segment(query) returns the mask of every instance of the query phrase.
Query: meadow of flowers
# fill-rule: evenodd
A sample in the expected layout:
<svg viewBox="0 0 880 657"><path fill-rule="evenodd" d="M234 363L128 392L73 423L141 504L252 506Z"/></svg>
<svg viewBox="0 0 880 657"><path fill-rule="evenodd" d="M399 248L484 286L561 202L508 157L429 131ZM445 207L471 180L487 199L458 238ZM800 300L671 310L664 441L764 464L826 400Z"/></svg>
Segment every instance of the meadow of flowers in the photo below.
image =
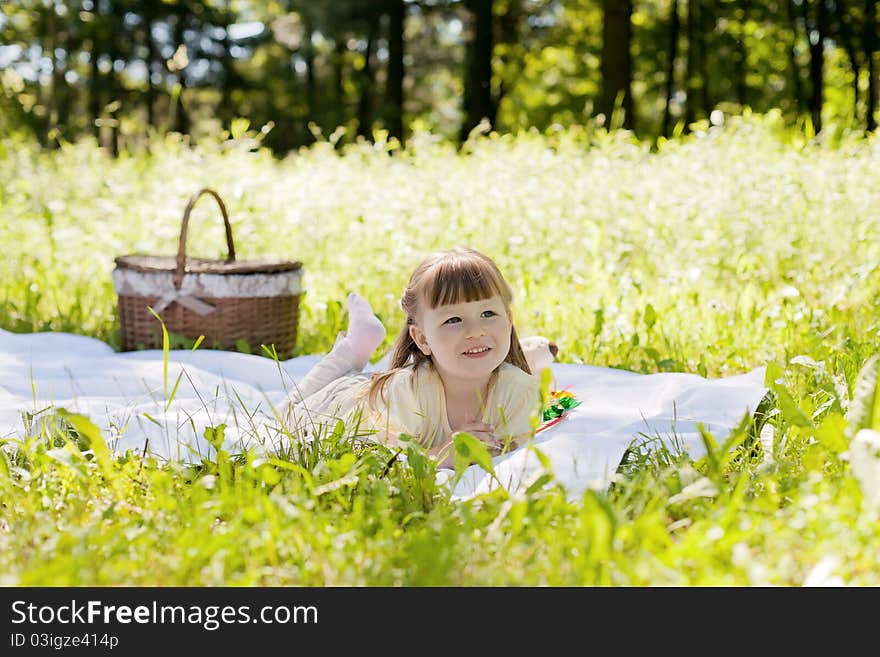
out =
<svg viewBox="0 0 880 657"><path fill-rule="evenodd" d="M880 343L880 139L849 135L809 140L784 128L773 114L736 118L652 148L626 135L584 127L551 133L475 137L460 151L429 134L415 134L405 146L382 141L341 146L325 140L280 160L259 147L259 132L239 127L228 139L191 146L173 134L112 160L88 141L48 151L12 136L0 140L0 245L0 327L17 332L62 331L92 336L119 346L111 274L114 256L136 252L174 254L185 200L201 186L218 190L229 208L238 255L303 260L306 273L297 355L325 352L344 323L345 292L357 288L389 328L388 347L402 318L396 301L414 264L430 250L467 243L495 257L514 288L518 332L551 336L560 346L559 361L625 368L644 373L679 370L716 378L767 365L774 402L760 436L747 424L728 436L707 436L707 455L696 461L661 448L632 454L611 488L572 500L550 482L513 497L500 492L458 503L434 485L433 464L417 456L390 465L387 449L353 443L342 430L328 434L312 451L274 462L222 453L194 468L102 451L97 437L73 424L0 439L0 584L359 585L721 585L880 584L878 494L880 410L875 355ZM204 202L192 213L190 255L225 256L222 223L214 207Z"/></svg>

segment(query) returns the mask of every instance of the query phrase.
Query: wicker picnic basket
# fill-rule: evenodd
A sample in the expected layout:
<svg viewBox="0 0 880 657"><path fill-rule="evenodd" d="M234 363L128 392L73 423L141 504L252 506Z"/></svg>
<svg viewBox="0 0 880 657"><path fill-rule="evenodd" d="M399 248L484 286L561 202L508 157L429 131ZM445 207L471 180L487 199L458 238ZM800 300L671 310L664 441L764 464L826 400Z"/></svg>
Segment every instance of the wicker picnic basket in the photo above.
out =
<svg viewBox="0 0 880 657"><path fill-rule="evenodd" d="M280 359L292 357L297 337L300 298L302 291L302 262L296 261L236 260L231 227L224 202L215 190L203 188L191 196L184 211L176 257L138 254L115 257L116 267L113 272L114 288L118 296L118 308L121 332L121 349L125 351L163 347L161 325L149 309L153 309L161 318L168 332L194 341L202 335L204 348L239 350L245 347L253 353L261 353L261 345L274 347ZM186 257L187 230L190 214L197 200L204 194L214 196L220 208L225 225L228 256L225 260Z"/></svg>

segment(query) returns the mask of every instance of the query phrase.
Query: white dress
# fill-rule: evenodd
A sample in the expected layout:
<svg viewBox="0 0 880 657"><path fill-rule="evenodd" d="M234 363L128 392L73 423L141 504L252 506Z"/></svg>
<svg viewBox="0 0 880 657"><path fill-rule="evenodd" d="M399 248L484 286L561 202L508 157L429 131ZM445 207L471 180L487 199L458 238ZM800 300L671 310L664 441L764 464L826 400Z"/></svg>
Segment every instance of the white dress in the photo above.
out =
<svg viewBox="0 0 880 657"><path fill-rule="evenodd" d="M439 438L445 442L453 433L449 422L443 385L439 375L429 362L422 362L418 367L408 366L396 372L387 380L375 406L370 404L367 395L371 376L351 368L315 390L306 388L302 397L290 406L293 426L309 426L320 423L327 424L342 420L347 426L359 417L359 433L381 436L380 441L393 445L400 433L415 437L426 447ZM504 361L490 385L481 421L495 425L498 437L512 437L522 442L532 434L533 417L540 423L541 401L539 379ZM342 370L344 364L337 364L337 370Z"/></svg>

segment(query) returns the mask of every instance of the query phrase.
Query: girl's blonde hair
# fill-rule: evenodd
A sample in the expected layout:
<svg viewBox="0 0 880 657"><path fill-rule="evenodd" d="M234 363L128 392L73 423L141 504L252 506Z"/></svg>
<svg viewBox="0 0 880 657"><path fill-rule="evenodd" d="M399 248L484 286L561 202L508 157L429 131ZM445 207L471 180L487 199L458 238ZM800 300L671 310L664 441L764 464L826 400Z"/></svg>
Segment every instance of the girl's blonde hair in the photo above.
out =
<svg viewBox="0 0 880 657"><path fill-rule="evenodd" d="M456 247L449 250L436 252L429 255L416 267L400 300L400 307L406 315L406 321L395 342L389 370L374 376L369 385L368 398L370 403L374 405L385 384L394 373L410 365L415 369L426 362L430 363L433 359L421 351L410 335L409 328L414 322L422 303L426 303L432 309L445 305L482 300L499 294L508 312L512 302L512 291L495 263L487 256L469 247ZM510 348L505 361L531 374L514 327L511 322Z"/></svg>

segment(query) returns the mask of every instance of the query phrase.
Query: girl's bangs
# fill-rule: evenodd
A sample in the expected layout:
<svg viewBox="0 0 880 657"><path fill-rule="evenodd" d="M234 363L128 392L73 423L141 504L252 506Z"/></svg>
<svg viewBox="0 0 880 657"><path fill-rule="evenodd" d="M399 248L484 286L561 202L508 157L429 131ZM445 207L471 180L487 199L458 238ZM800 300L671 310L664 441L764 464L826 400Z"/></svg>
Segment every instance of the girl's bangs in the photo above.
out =
<svg viewBox="0 0 880 657"><path fill-rule="evenodd" d="M479 261L455 259L457 260L438 263L433 272L433 281L426 285L426 300L432 309L441 306L482 300L498 295L507 303L509 295L505 293L505 286L498 273Z"/></svg>

